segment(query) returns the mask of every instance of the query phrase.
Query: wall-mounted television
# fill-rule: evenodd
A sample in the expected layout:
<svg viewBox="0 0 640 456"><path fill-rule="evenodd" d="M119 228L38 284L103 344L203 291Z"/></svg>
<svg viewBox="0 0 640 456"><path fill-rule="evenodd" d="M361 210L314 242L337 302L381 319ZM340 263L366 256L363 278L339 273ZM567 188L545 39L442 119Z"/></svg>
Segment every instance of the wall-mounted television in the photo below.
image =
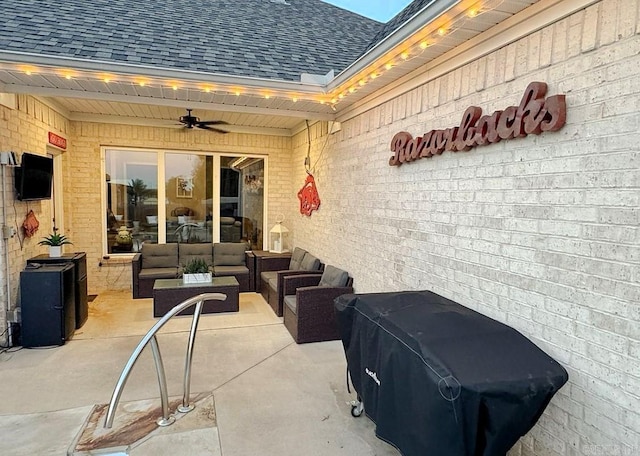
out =
<svg viewBox="0 0 640 456"><path fill-rule="evenodd" d="M37 155L24 152L22 155L20 167L15 168L15 187L18 199L24 201L50 199L52 194L53 160L51 157Z"/></svg>

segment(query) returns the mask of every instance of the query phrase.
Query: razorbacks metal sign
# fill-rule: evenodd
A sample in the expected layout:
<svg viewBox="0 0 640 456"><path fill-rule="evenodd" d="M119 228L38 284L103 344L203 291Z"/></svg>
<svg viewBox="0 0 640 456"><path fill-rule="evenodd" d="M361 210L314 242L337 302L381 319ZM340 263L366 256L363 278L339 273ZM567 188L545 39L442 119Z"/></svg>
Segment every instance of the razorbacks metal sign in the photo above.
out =
<svg viewBox="0 0 640 456"><path fill-rule="evenodd" d="M566 104L565 95L556 95L545 98L547 90L547 84L543 82L532 82L527 87L519 105L507 107L504 111L497 110L490 115L482 115L481 107L471 106L464 113L459 127L438 130L434 129L420 137L413 138L411 134L403 131L396 134L391 141L390 150L395 154L389 158L389 165L396 166L441 154L446 151L467 151L474 147L496 143L500 141L550 131L558 131L566 122Z"/></svg>

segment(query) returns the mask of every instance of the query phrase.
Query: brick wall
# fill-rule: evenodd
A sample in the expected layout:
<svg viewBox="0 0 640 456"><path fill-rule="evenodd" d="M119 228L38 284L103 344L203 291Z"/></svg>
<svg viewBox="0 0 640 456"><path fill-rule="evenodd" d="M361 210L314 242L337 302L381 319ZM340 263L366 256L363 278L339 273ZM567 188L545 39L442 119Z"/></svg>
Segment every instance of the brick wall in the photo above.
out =
<svg viewBox="0 0 640 456"><path fill-rule="evenodd" d="M519 442L509 455L631 455L640 452L640 158L637 136L640 125L640 33L638 0L605 0L345 122L340 132L326 137L326 124L316 124L312 129L311 162L323 205L311 218L291 213L295 244L308 249L324 261L349 270L358 293L428 288L518 329L565 366L571 380L556 396L534 429ZM457 126L467 106L481 106L486 114L518 103L529 81L549 82L549 94L566 93L568 109L567 123L561 131L511 140L465 152L449 153L397 167L388 166L390 140L396 132L406 130L417 136L433 129ZM302 161L307 153L307 131L293 137L294 194L306 178Z"/></svg>
<svg viewBox="0 0 640 456"><path fill-rule="evenodd" d="M289 204L286 191L291 187L289 170L291 149L290 138L281 137L237 134L221 135L195 129L188 132L178 129L173 129L79 122L73 122L71 126L71 145L66 168L70 171L65 189L66 223L75 248L87 252L89 293L98 293L106 289L126 289L131 287L131 275L130 262L117 259L102 262L102 266L98 266L102 258L102 231L101 190L105 180L101 174L101 146L110 146L135 148L238 153L264 154L269 156L268 206L269 210L267 229L275 222L275 214Z"/></svg>
<svg viewBox="0 0 640 456"><path fill-rule="evenodd" d="M17 201L14 189L14 170L10 167L4 167L3 173L0 203L0 217L4 217L0 224L15 228L18 235L0 243L0 295L0 335L6 330L6 310L16 308L18 296L19 272L23 269L27 259L39 254L46 253L46 248L37 244L42 238L51 232L52 226L51 204L50 200L25 202ZM23 151L43 155L47 153L48 132L52 131L66 137L68 133L69 123L65 118L36 99L25 95L17 95L16 100L16 110L0 105L0 151L14 151L19 157ZM32 238L25 238L21 227L28 210L33 210L40 224L39 229ZM5 262L5 244L9 254L8 278ZM0 339L0 344L5 345L7 342L6 333ZM7 290L7 278L10 284L9 297Z"/></svg>

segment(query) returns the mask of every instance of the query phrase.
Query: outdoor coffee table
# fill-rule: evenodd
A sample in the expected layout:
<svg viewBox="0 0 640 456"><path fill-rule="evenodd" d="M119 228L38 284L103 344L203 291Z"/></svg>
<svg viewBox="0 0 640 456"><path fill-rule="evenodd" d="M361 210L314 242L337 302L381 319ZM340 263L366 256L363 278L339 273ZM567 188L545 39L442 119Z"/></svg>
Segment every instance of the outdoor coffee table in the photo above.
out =
<svg viewBox="0 0 640 456"><path fill-rule="evenodd" d="M227 299L224 301L213 300L204 302L202 313L237 312L239 309L239 284L235 277L231 276L227 277L213 277L212 282L196 283L184 284L182 279L157 279L154 284L153 291L153 317L161 317L167 313L173 307L187 299L202 293L221 293L227 295ZM192 315L195 309L195 305L179 313L179 315Z"/></svg>

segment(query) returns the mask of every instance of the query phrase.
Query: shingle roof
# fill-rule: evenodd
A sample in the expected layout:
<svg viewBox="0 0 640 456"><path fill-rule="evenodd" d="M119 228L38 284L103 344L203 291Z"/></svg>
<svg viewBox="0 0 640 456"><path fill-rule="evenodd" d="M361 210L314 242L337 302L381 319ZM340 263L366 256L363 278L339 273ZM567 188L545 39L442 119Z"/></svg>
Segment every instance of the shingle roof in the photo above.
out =
<svg viewBox="0 0 640 456"><path fill-rule="evenodd" d="M389 21L379 28L377 32L373 37L365 48L363 52L364 53L372 48L398 28L421 10L428 4L433 2L433 0L415 0L406 7Z"/></svg>
<svg viewBox="0 0 640 456"><path fill-rule="evenodd" d="M333 69L340 72L361 54L383 24L317 0L132 0L1 0L0 50L133 64L293 81L299 81L301 73L324 74Z"/></svg>

